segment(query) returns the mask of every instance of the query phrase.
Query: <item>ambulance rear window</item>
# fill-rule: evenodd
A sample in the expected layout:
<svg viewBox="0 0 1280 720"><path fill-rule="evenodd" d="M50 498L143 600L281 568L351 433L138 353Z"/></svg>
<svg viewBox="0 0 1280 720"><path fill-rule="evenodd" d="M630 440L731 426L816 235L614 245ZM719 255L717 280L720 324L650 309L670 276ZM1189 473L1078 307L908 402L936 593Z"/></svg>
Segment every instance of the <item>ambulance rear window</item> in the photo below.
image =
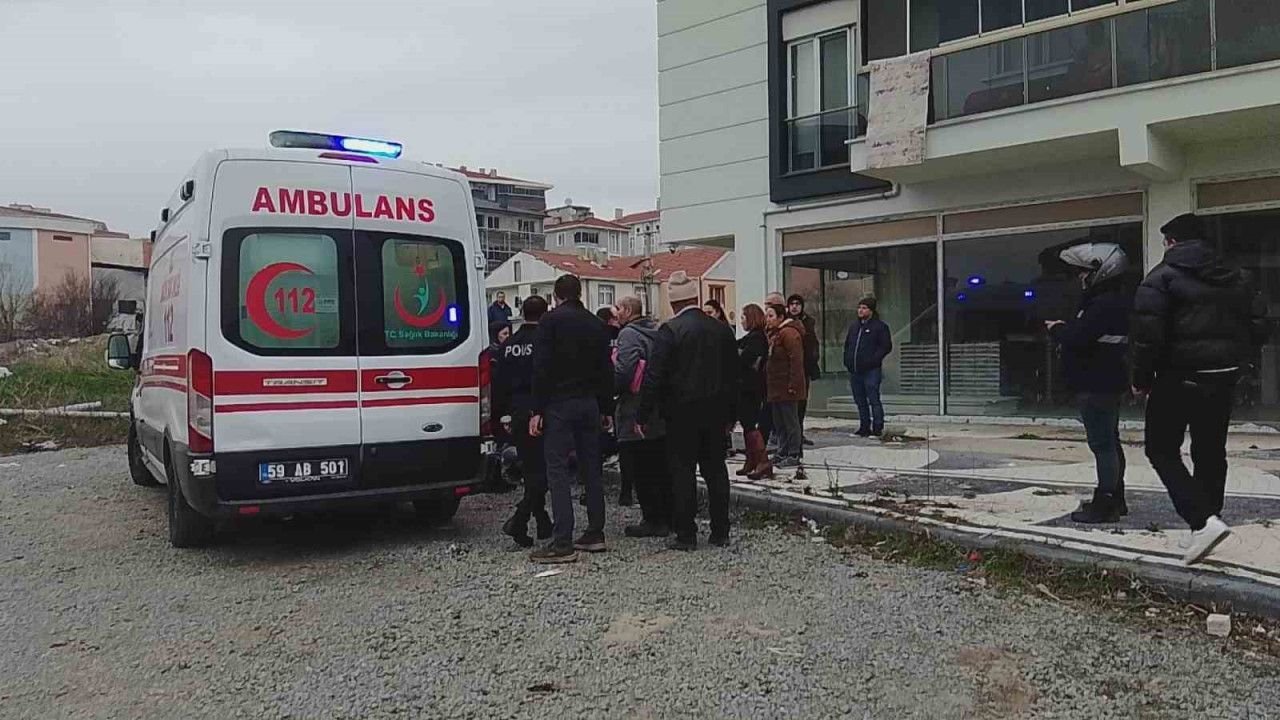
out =
<svg viewBox="0 0 1280 720"><path fill-rule="evenodd" d="M228 240L223 271L234 271L235 283L224 283L224 334L236 344L267 354L327 354L346 346L342 308L341 245L332 235L321 232L281 232L264 230ZM226 318L228 309L235 314Z"/></svg>
<svg viewBox="0 0 1280 720"><path fill-rule="evenodd" d="M357 233L357 266L361 268L361 354L431 354L447 351L467 338L469 321L464 317L467 294L464 250L458 242L446 239L418 236L390 236L373 233ZM365 291L377 288L378 302L366 304L368 297Z"/></svg>

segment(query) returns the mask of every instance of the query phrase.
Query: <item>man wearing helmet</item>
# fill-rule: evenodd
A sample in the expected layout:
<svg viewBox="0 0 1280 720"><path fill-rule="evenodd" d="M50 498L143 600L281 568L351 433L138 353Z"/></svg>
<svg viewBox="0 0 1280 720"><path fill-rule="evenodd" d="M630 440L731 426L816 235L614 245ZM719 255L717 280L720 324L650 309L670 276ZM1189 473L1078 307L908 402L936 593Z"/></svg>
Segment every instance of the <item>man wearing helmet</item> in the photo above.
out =
<svg viewBox="0 0 1280 720"><path fill-rule="evenodd" d="M1119 434L1119 417L1121 401L1129 386L1125 358L1128 346L1130 296L1123 287L1129 265L1128 259L1120 246L1110 243L1083 243L1061 251L1059 258L1078 272L1083 291L1078 311L1073 320L1045 322L1050 335L1060 347L1068 388L1077 394L1081 421L1085 426L1088 445L1095 457L1097 485L1092 498L1070 515L1074 522L1092 524L1116 522L1128 512L1124 496L1125 457Z"/></svg>

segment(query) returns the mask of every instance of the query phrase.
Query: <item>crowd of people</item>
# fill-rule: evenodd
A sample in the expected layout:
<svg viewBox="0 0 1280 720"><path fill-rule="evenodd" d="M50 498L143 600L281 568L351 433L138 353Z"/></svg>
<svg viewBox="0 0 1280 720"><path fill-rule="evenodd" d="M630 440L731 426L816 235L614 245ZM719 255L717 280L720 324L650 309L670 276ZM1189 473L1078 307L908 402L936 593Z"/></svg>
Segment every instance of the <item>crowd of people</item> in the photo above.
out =
<svg viewBox="0 0 1280 720"><path fill-rule="evenodd" d="M772 477L775 469L800 467L808 441L803 430L811 384L820 374L818 331L802 296L774 294L742 308L740 338L721 304L712 299L700 304L697 284L678 271L667 282L673 316L661 324L647 314L641 298L629 296L593 315L582 304L579 278L565 274L554 283L555 309L536 296L521 305L523 323L513 335L503 296L489 308L494 357L494 407L519 452L525 491L503 531L523 547L533 547L529 521L547 544L530 555L535 562L573 562L579 553L605 550L602 460L615 438L622 479L621 505L638 499L643 520L624 529L629 538L668 538L671 549L696 550L697 472L706 481L712 546L729 543L729 479L726 460L735 426L742 427L746 463L736 474L756 480ZM1183 214L1163 227L1167 254L1134 291L1126 281L1131 264L1120 245L1084 242L1062 251L1058 257L1077 272L1083 294L1075 317L1044 322L1051 339L1060 349L1068 388L1075 393L1098 477L1093 497L1070 517L1083 524L1111 523L1128 514L1124 480L1127 467L1118 425L1126 393L1146 400L1146 454L1191 532L1182 544L1187 564L1201 561L1230 531L1222 519L1227 468L1225 445L1236 382L1267 335L1266 305L1239 270L1227 264L1206 241L1199 218ZM893 349L891 328L878 316L876 297L861 299L844 339L843 360L859 416L858 436L882 435L885 419L880 393L884 362ZM581 485L589 526L575 539L573 484ZM1184 464L1180 448L1189 430L1193 471Z"/></svg>

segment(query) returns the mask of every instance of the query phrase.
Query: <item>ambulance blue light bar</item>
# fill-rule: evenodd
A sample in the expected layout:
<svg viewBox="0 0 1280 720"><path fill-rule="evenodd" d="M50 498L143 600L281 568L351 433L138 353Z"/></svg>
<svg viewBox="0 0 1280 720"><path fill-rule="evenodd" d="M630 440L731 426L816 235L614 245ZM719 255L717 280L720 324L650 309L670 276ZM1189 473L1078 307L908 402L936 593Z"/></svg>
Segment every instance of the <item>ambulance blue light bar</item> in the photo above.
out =
<svg viewBox="0 0 1280 720"><path fill-rule="evenodd" d="M392 158L398 158L404 149L402 144L384 140L296 131L282 131L270 133L270 142L273 147L282 148L297 148L342 151Z"/></svg>

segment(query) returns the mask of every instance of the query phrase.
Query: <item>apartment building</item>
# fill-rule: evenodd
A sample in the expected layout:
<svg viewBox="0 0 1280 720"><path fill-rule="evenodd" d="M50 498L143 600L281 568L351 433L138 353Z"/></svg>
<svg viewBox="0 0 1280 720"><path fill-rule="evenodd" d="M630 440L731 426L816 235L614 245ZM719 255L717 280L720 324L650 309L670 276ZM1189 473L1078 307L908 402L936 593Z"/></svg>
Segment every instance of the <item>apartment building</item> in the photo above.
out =
<svg viewBox="0 0 1280 720"><path fill-rule="evenodd" d="M802 293L819 322L825 372L810 408L849 409L840 357L843 338L860 296L875 295L897 347L886 368L885 396L891 413L1052 416L1072 414L1058 359L1043 331L1043 321L1070 316L1079 290L1054 259L1060 248L1079 242L1117 242L1141 272L1161 261L1160 225L1181 212L1204 215L1214 244L1250 272L1280 317L1280 147L1272 140L1280 119L1280 2L1264 0L663 0L658 3L662 232L666 242L718 244L737 251L739 296L754 299L773 289ZM1241 385L1238 416L1280 422L1280 334L1274 335Z"/></svg>
<svg viewBox="0 0 1280 720"><path fill-rule="evenodd" d="M646 255L654 253L661 243L660 224L660 214L658 210L652 210L629 214L624 214L622 210L618 208L615 212L614 222L629 228L629 254L636 255Z"/></svg>
<svg viewBox="0 0 1280 720"><path fill-rule="evenodd" d="M525 249L539 249L545 247L544 224L546 217L546 193L554 187L548 184L504 176L492 168L472 169L462 166L453 169L466 175L470 181L482 245L490 272L513 254Z"/></svg>
<svg viewBox="0 0 1280 720"><path fill-rule="evenodd" d="M572 199L568 199L564 205L547 210L546 240L544 249L550 252L564 254L579 254L585 251L596 251L614 256L630 255L630 230L628 226L596 217L589 206L573 204ZM614 214L620 218L623 214L619 211Z"/></svg>

